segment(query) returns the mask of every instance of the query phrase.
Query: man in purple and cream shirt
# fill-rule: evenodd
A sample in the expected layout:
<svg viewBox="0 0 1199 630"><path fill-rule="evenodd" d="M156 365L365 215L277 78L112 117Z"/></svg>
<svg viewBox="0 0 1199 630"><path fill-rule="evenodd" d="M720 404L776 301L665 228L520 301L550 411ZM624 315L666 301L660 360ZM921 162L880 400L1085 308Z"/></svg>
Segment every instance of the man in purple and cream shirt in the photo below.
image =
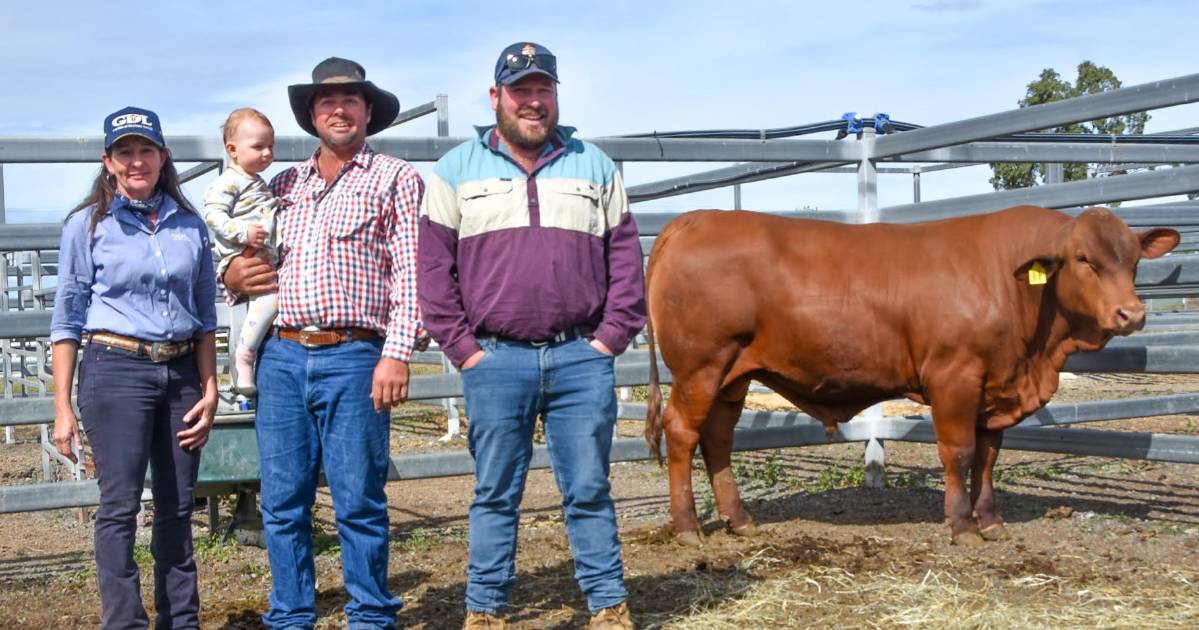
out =
<svg viewBox="0 0 1199 630"><path fill-rule="evenodd" d="M428 180L419 226L418 296L426 328L462 373L476 477L475 496L470 509L470 554L466 595L467 627L496 627L514 581L518 511L532 451L532 437L538 416L542 417L549 454L560 489L579 584L587 596L595 627L631 628L614 509L610 494L608 461L616 412L613 361L645 323L642 247L616 164L596 147L573 137L574 128L558 126L556 59L543 46L517 42L500 53L490 94L497 125L478 129L479 136L444 155Z"/></svg>

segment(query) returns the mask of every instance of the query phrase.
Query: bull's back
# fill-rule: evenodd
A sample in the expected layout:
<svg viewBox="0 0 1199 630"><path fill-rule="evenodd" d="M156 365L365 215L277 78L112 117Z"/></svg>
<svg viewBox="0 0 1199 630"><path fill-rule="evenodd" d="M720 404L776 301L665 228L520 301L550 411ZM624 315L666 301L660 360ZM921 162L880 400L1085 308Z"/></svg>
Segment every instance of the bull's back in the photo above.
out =
<svg viewBox="0 0 1199 630"><path fill-rule="evenodd" d="M662 231L651 254L647 279L649 308L664 360L677 372L707 362L727 363L734 376L764 370L802 387L841 396L859 386L888 391L900 390L910 369L903 337L909 324L902 309L886 299L886 288L893 275L904 276L895 264L875 265L862 253L899 251L907 247L904 226L862 226L734 211L701 211L682 216Z"/></svg>
<svg viewBox="0 0 1199 630"><path fill-rule="evenodd" d="M905 317L904 294L915 292L926 295L936 288L925 277L947 263L930 262L922 242L929 238L927 227L883 224L853 225L810 219L796 219L743 211L697 211L682 216L664 228L651 252L648 285L651 310L706 307L719 316L715 324L745 332L774 318L794 323L796 318L824 320L832 316L844 323L852 323L856 314L897 319ZM854 307L870 307L871 313L858 313Z"/></svg>
<svg viewBox="0 0 1199 630"><path fill-rule="evenodd" d="M804 386L845 393L859 386L878 391L914 391L929 357L986 352L1012 334L1011 295L1015 260L1024 254L1010 242L1028 238L1024 234L1049 233L1066 218L1059 213L1036 208L1017 208L998 213L910 225L879 224L855 225L737 211L700 211L681 216L664 229L651 253L647 292L650 310L666 363L724 358L723 351L733 345L744 349L738 364L748 370L756 366L791 373L786 377Z"/></svg>

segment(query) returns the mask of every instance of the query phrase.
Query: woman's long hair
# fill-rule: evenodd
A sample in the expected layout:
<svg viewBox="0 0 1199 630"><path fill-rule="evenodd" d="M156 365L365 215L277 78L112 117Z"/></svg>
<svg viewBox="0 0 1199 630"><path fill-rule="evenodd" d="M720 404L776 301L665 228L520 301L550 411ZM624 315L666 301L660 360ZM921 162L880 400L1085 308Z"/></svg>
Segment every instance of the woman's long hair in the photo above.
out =
<svg viewBox="0 0 1199 630"><path fill-rule="evenodd" d="M68 213L67 218L80 211L91 208L89 234L94 232L95 225L109 214L109 207L117 194L115 176L108 173L102 164L90 190L86 197ZM160 173L156 188L172 198L181 208L197 214L197 211L183 195L178 174L169 151L167 151ZM111 157L111 148L105 152Z"/></svg>

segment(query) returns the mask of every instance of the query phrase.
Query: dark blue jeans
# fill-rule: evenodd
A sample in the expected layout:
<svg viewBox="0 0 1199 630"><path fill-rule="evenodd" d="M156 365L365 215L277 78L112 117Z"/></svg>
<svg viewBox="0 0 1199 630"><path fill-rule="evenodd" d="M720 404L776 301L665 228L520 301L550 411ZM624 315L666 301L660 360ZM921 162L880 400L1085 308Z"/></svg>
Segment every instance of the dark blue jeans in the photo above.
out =
<svg viewBox="0 0 1199 630"><path fill-rule="evenodd" d="M133 558L137 517L148 464L151 470L154 506L151 551L154 558L156 629L198 628L199 599L190 520L201 453L182 449L175 434L185 428L182 418L202 397L195 353L163 363L154 363L144 356L99 344L89 344L83 351L79 371L78 401L83 427L91 445L101 497L95 523L95 553L101 605L101 622L104 629L147 628L149 619L141 601L139 569Z"/></svg>
<svg viewBox="0 0 1199 630"><path fill-rule="evenodd" d="M545 439L555 480L562 495L566 528L575 565L575 577L586 596L592 613L627 600L614 507L610 494L609 459L617 408L614 387L614 359L592 348L586 339L537 346L518 342L482 341L487 355L474 367L461 371L469 424L468 443L475 462L475 495L469 511L469 555L466 609L494 614L505 607L515 579L515 564L520 505L532 454L532 438L538 415L543 418Z"/></svg>
<svg viewBox="0 0 1199 630"><path fill-rule="evenodd" d="M295 342L272 336L262 346L257 376L259 394L255 425L261 464L261 502L272 580L268 611L262 619L270 628L312 628L316 622L312 511L316 489L322 467L332 496L341 551L344 584L351 601L344 607L350 629L393 628L402 601L387 590L389 516L384 488L389 468L389 412L375 412L370 396L374 369L381 355L382 341L367 340L309 349Z"/></svg>

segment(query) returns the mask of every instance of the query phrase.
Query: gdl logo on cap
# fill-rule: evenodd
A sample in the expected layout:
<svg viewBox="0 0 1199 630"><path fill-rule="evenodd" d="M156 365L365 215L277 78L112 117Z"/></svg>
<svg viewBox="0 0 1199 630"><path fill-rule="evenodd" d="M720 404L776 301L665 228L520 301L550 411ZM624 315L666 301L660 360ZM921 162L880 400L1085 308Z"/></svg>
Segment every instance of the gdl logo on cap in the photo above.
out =
<svg viewBox="0 0 1199 630"><path fill-rule="evenodd" d="M132 135L140 136L152 142L160 147L165 147L165 141L162 134L158 116L152 111L134 107L127 107L109 115L105 122L105 149L110 148L116 142L125 136Z"/></svg>
<svg viewBox="0 0 1199 630"><path fill-rule="evenodd" d="M137 113L129 113L114 118L112 122L113 127L118 129L127 125L139 125L150 126L150 119L148 115Z"/></svg>

